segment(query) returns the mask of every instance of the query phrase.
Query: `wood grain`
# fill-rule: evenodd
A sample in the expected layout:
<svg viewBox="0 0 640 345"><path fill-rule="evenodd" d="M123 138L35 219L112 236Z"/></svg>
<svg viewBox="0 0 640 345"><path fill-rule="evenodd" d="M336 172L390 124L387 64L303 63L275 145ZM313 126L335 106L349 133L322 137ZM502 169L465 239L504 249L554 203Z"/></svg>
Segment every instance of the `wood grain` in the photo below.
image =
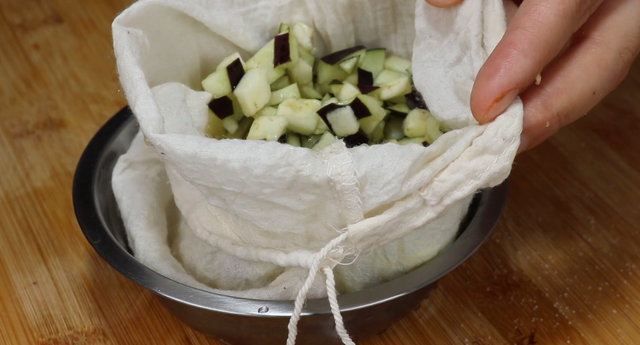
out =
<svg viewBox="0 0 640 345"><path fill-rule="evenodd" d="M78 2L67 0L4 0L0 2L0 161L3 171L0 182L0 344L217 344L177 322L148 292L119 275L98 257L84 238L74 218L70 185L77 160L89 139L107 119L127 103L119 89L111 45L110 22L131 2L127 0L101 0ZM383 334L366 341L364 345L393 344L520 344L640 344L640 235L640 64L636 64L624 83L584 119L567 128L542 146L518 157L512 177L510 198L506 213L491 239L470 259L444 279L423 306Z"/></svg>

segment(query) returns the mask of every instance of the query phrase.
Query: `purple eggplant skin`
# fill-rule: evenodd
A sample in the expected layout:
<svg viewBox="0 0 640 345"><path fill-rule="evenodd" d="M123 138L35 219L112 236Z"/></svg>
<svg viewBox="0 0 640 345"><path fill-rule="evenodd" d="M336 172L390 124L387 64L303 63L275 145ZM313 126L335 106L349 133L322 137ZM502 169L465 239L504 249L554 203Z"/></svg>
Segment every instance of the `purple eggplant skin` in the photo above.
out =
<svg viewBox="0 0 640 345"><path fill-rule="evenodd" d="M367 144L369 141L368 137L363 133L361 131L357 132L358 133L343 138L343 140L347 148L358 146L363 144Z"/></svg>
<svg viewBox="0 0 640 345"><path fill-rule="evenodd" d="M223 119L229 116L233 115L234 112L232 100L228 96L224 96L213 100L208 104L209 109L215 113L218 118Z"/></svg>
<svg viewBox="0 0 640 345"><path fill-rule="evenodd" d="M358 84L357 86L361 92L363 94L367 94L372 92L378 89L380 87L368 85L364 85Z"/></svg>
<svg viewBox="0 0 640 345"><path fill-rule="evenodd" d="M274 43L274 68L285 63L292 61L291 58L289 40L289 33L288 32L275 36Z"/></svg>
<svg viewBox="0 0 640 345"><path fill-rule="evenodd" d="M228 75L229 80L233 91L234 90L244 75L245 73L241 60L238 58L228 65L226 68Z"/></svg>
<svg viewBox="0 0 640 345"><path fill-rule="evenodd" d="M374 81L373 74L369 71L358 68L358 84L361 85L365 85L372 86Z"/></svg>
<svg viewBox="0 0 640 345"><path fill-rule="evenodd" d="M404 113L397 111L393 110L389 110L392 111L389 114L390 117L394 117L403 119L406 118L407 114L408 113Z"/></svg>
<svg viewBox="0 0 640 345"><path fill-rule="evenodd" d="M327 104L317 111L317 114L321 116L324 120L326 118L327 114L337 109L344 107L344 105L340 105L335 103L330 103L328 104Z"/></svg>
<svg viewBox="0 0 640 345"><path fill-rule="evenodd" d="M337 109L344 107L344 105L340 105L333 103L329 103L317 111L317 113L329 128L332 133L333 129L330 122L328 121L327 116L328 114Z"/></svg>
<svg viewBox="0 0 640 345"><path fill-rule="evenodd" d="M366 106L360 99L356 97L349 105L350 105L357 119L360 119L365 118L372 115L370 111Z"/></svg>
<svg viewBox="0 0 640 345"><path fill-rule="evenodd" d="M363 46L355 46L350 48L349 48L339 51L332 53L321 58L322 61L328 64L333 65L337 64L339 62L347 56L357 51L365 49L365 47Z"/></svg>
<svg viewBox="0 0 640 345"><path fill-rule="evenodd" d="M404 96L410 109L414 109L416 108L428 110L428 109L424 100L420 92L414 89L411 93L410 93Z"/></svg>

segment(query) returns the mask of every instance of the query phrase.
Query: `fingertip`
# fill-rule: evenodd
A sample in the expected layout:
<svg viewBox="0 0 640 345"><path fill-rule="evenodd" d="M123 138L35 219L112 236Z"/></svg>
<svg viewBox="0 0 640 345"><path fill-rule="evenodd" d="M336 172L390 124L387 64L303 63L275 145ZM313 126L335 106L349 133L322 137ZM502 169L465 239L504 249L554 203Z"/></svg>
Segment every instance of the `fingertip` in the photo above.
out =
<svg viewBox="0 0 640 345"><path fill-rule="evenodd" d="M498 97L495 97L487 102L486 98L482 99L483 95L479 95L472 92L472 96L471 109L472 113L478 122L482 125L490 122L505 111L513 103L520 92L518 89L513 89L499 93Z"/></svg>
<svg viewBox="0 0 640 345"><path fill-rule="evenodd" d="M441 8L454 6L462 2L464 0L425 0L427 3L435 7L441 7Z"/></svg>
<svg viewBox="0 0 640 345"><path fill-rule="evenodd" d="M526 134L526 133L521 134L520 143L518 150L517 149L517 154L519 154L529 149L529 146L530 140Z"/></svg>

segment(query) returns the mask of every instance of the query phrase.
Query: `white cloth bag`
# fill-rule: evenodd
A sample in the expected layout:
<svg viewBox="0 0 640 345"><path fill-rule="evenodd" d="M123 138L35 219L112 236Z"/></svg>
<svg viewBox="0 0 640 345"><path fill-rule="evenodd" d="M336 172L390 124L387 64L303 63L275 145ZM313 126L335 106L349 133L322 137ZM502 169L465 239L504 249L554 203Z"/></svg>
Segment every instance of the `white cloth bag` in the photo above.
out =
<svg viewBox="0 0 640 345"><path fill-rule="evenodd" d="M128 101L152 147L144 146L140 133L127 153L120 158L113 175L113 187L134 253L141 262L174 279L196 287L235 296L270 299L296 299L288 344L295 343L296 326L305 298L328 296L336 321L336 328L345 343L351 343L340 319L336 298L334 267L342 292L349 292L389 279L426 261L451 242L472 195L480 189L500 184L508 175L519 144L523 111L519 99L489 125L479 126L470 112L469 97L477 72L504 33L506 24L502 0L468 0L452 9L431 8L423 1L335 0L283 0L277 1L233 0L200 1L178 0L141 0L120 14L113 23L114 47L122 86ZM207 139L204 135L210 94L200 91L200 82L224 58L237 50L246 59L270 39L280 22L303 22L316 29L316 45L320 55L358 44L387 47L394 54L412 59L415 84L435 117L454 128L428 147L387 144L347 149L340 140L321 152L270 142ZM320 273L326 281L314 278Z"/></svg>

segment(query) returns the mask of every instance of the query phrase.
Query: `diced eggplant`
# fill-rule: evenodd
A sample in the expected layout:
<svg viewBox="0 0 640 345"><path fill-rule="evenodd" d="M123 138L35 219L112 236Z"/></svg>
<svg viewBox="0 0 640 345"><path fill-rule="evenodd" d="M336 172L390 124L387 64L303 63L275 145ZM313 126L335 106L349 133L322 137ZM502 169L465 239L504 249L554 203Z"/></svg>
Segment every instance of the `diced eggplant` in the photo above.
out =
<svg viewBox="0 0 640 345"><path fill-rule="evenodd" d="M311 99L315 99L319 100L322 99L322 95L317 91L309 84L305 85L300 86L300 92L302 97L304 98Z"/></svg>
<svg viewBox="0 0 640 345"><path fill-rule="evenodd" d="M417 138L405 138L398 140L398 144L403 145L414 144L418 144L422 145L426 147L429 146L429 145L426 139L424 138L419 137Z"/></svg>
<svg viewBox="0 0 640 345"><path fill-rule="evenodd" d="M411 92L411 82L408 76L403 78L397 79L385 84L380 85L380 89L373 91L378 95L381 100L387 100L392 99L399 96L405 95Z"/></svg>
<svg viewBox="0 0 640 345"><path fill-rule="evenodd" d="M421 93L414 89L413 91L405 96L406 102L410 109L413 109L418 108L428 110L428 109L424 100L421 94Z"/></svg>
<svg viewBox="0 0 640 345"><path fill-rule="evenodd" d="M339 102L336 97L331 97L331 95L327 93L321 102L321 107L323 107L328 104L335 103L339 103Z"/></svg>
<svg viewBox="0 0 640 345"><path fill-rule="evenodd" d="M422 97L412 86L411 61L392 55L387 58L385 49L366 49L361 45L327 55L320 59L313 57L313 29L302 23L293 25L282 23L278 34L245 63L237 52L218 63L217 70L202 81L203 89L213 95L209 113L210 119L206 131L207 136L218 138L242 138L273 141L320 150L332 144L338 138L342 138L348 147L385 142L429 144L450 129L430 114Z"/></svg>
<svg viewBox="0 0 640 345"><path fill-rule="evenodd" d="M305 61L311 66L313 67L315 64L315 58L312 54L307 51L303 49L299 49L298 51L301 59Z"/></svg>
<svg viewBox="0 0 640 345"><path fill-rule="evenodd" d="M280 104L284 100L290 98L302 98L297 84L294 83L284 88L271 92L271 96L268 105L272 106Z"/></svg>
<svg viewBox="0 0 640 345"><path fill-rule="evenodd" d="M244 139L246 138L254 119L250 117L243 117L238 123L238 127L236 131L232 134L229 134L225 136L225 138L234 139Z"/></svg>
<svg viewBox="0 0 640 345"><path fill-rule="evenodd" d="M338 51L325 56L320 59L327 64L332 65L338 64L341 61L345 58L352 54L362 50L366 48L363 46L356 46L349 48Z"/></svg>
<svg viewBox="0 0 640 345"><path fill-rule="evenodd" d="M384 121L384 117L380 117L372 115L368 117L358 120L360 125L361 131L367 135L367 136L371 136L373 132L380 123L380 122Z"/></svg>
<svg viewBox="0 0 640 345"><path fill-rule="evenodd" d="M337 96L340 92L343 86L341 82L337 81L334 81L329 85L330 93Z"/></svg>
<svg viewBox="0 0 640 345"><path fill-rule="evenodd" d="M389 70L382 70L374 80L372 85L379 86L384 84L388 84L398 79L405 78L409 78L408 74L403 73Z"/></svg>
<svg viewBox="0 0 640 345"><path fill-rule="evenodd" d="M327 122L327 125L331 125L327 121L327 115L331 112L343 106L344 105L341 105L337 104L337 100L332 102L330 101L331 99L328 101L324 104L323 103L321 107L317 112L317 113L323 121Z"/></svg>
<svg viewBox="0 0 640 345"><path fill-rule="evenodd" d="M397 56L392 55L388 57L387 57L385 61L384 66L385 69L404 73L411 69L411 62L408 60L401 58Z"/></svg>
<svg viewBox="0 0 640 345"><path fill-rule="evenodd" d="M318 141L312 148L314 150L321 150L329 146L335 142L336 138L329 132L324 132Z"/></svg>
<svg viewBox="0 0 640 345"><path fill-rule="evenodd" d="M430 145L442 135L442 133L439 129L440 127L440 123L435 117L431 116L427 119L426 130L427 134L426 136L426 140L427 140Z"/></svg>
<svg viewBox="0 0 640 345"><path fill-rule="evenodd" d="M324 95L321 100L321 105L324 106L332 97L327 93L325 94Z"/></svg>
<svg viewBox="0 0 640 345"><path fill-rule="evenodd" d="M290 30L299 44L300 48L301 47L308 52L312 53L314 48L313 44L314 34L314 30L310 27L303 23L299 22L294 24L292 30ZM313 62L309 64L313 67Z"/></svg>
<svg viewBox="0 0 640 345"><path fill-rule="evenodd" d="M391 117L403 119L407 116L407 113L400 112L393 110L386 109L388 112L387 116L388 115Z"/></svg>
<svg viewBox="0 0 640 345"><path fill-rule="evenodd" d="M274 68L273 64L274 48L274 39L272 39L259 50L248 60L247 60L245 65L247 70L260 67L265 68Z"/></svg>
<svg viewBox="0 0 640 345"><path fill-rule="evenodd" d="M271 90L274 91L281 89L290 85L291 81L288 75L284 75L271 84L270 87Z"/></svg>
<svg viewBox="0 0 640 345"><path fill-rule="evenodd" d="M223 139L226 133L226 131L222 124L222 120L215 115L210 109L208 112L208 122L205 131L205 136L216 139Z"/></svg>
<svg viewBox="0 0 640 345"><path fill-rule="evenodd" d="M244 71L245 64L242 58L239 53L236 52L221 61L216 68L216 72L218 70L224 69L233 62L238 59L239 59L242 65Z"/></svg>
<svg viewBox="0 0 640 345"><path fill-rule="evenodd" d="M286 65L274 67L274 43L275 39L272 39L255 54L246 62L245 67L247 71L256 68L265 68L267 71L267 78L270 84L274 82L281 77L286 73Z"/></svg>
<svg viewBox="0 0 640 345"><path fill-rule="evenodd" d="M304 137L301 136L301 141L302 147L311 148L316 145L322 136L322 134L318 134L316 135L312 135Z"/></svg>
<svg viewBox="0 0 640 345"><path fill-rule="evenodd" d="M313 79L313 67L307 63L304 59L298 59L297 63L291 66L288 70L288 74L293 82L295 82L301 85L312 83Z"/></svg>
<svg viewBox="0 0 640 345"><path fill-rule="evenodd" d="M350 106L353 110L355 116L359 119L365 118L372 115L372 113L370 109L362 102L362 100L356 97L350 104Z"/></svg>
<svg viewBox="0 0 640 345"><path fill-rule="evenodd" d="M328 84L314 84L314 88L321 94L324 95L328 95L329 97L333 97L333 95L329 93L332 93Z"/></svg>
<svg viewBox="0 0 640 345"><path fill-rule="evenodd" d="M321 108L321 102L317 100L297 99L290 98L285 100L278 106L277 115L286 118L288 125L288 130L305 135L310 135L315 132L318 118L316 112Z"/></svg>
<svg viewBox="0 0 640 345"><path fill-rule="evenodd" d="M232 92L231 84L229 78L228 73L226 69L222 69L212 73L204 79L201 83L204 90L212 94L214 98L219 98L227 95Z"/></svg>
<svg viewBox="0 0 640 345"><path fill-rule="evenodd" d="M343 140L347 148L349 148L357 146L368 143L369 139L365 134L359 131L358 133L343 138Z"/></svg>
<svg viewBox="0 0 640 345"><path fill-rule="evenodd" d="M273 64L275 68L276 67L292 61L292 55L290 42L289 35L288 31L278 35L274 39L274 60Z"/></svg>
<svg viewBox="0 0 640 345"><path fill-rule="evenodd" d="M352 58L357 56L358 58L357 65L358 67L362 65L366 51L366 49L361 49L361 50L354 52L344 58L343 59L341 62Z"/></svg>
<svg viewBox="0 0 640 345"><path fill-rule="evenodd" d="M222 120L234 114L233 103L230 98L226 96L221 96L223 97L213 99L209 102L208 107L216 116Z"/></svg>
<svg viewBox="0 0 640 345"><path fill-rule="evenodd" d="M376 86L366 85L358 85L358 87L361 93L364 94L368 94L373 92L379 89L380 88Z"/></svg>
<svg viewBox="0 0 640 345"><path fill-rule="evenodd" d="M276 141L285 133L287 126L287 119L281 116L260 116L254 120L247 136L247 140L259 140Z"/></svg>
<svg viewBox="0 0 640 345"><path fill-rule="evenodd" d="M255 118L262 116L276 116L277 112L277 108L276 107L266 106L253 116Z"/></svg>
<svg viewBox="0 0 640 345"><path fill-rule="evenodd" d="M410 111L407 115L403 122L403 131L406 137L414 138L417 137L425 137L427 134L427 130L428 120L432 115L426 110L417 108Z"/></svg>
<svg viewBox="0 0 640 345"><path fill-rule="evenodd" d="M236 132L238 128L238 122L232 117L227 117L222 120L222 124L226 131L230 134L232 134Z"/></svg>
<svg viewBox="0 0 640 345"><path fill-rule="evenodd" d="M405 136L403 128L403 119L394 117L392 116L385 126L384 131L384 139L393 139L398 140L404 138Z"/></svg>
<svg viewBox="0 0 640 345"><path fill-rule="evenodd" d="M392 104L406 104L407 102L407 98L406 100L405 95L401 95L384 101L387 103Z"/></svg>
<svg viewBox="0 0 640 345"><path fill-rule="evenodd" d="M282 65L276 68L267 69L267 82L272 83L280 78L286 74L287 69L286 69L285 65Z"/></svg>
<svg viewBox="0 0 640 345"><path fill-rule="evenodd" d="M370 116L365 117L359 119L360 127L363 132L369 137L381 121L383 121L387 114L381 106L383 104L378 100L370 96L366 95L358 95L356 99L359 99L366 107L369 110ZM351 106L353 107L353 102Z"/></svg>
<svg viewBox="0 0 640 345"><path fill-rule="evenodd" d="M285 23L281 23L279 27L278 34L286 33L290 31L290 25Z"/></svg>
<svg viewBox="0 0 640 345"><path fill-rule="evenodd" d="M289 131L286 135L286 143L293 146L299 147L301 146L301 142L300 135L296 133L290 132Z"/></svg>
<svg viewBox="0 0 640 345"><path fill-rule="evenodd" d="M378 100L370 96L361 94L356 96L356 98L349 104L353 109L355 116L359 119L364 119L368 117L373 116L381 120L385 117L385 113L383 108L381 107L382 103ZM365 133L369 133L369 131L365 131Z"/></svg>
<svg viewBox="0 0 640 345"><path fill-rule="evenodd" d="M230 83L232 90L236 90L235 89L245 73L244 69L243 64L240 58L238 58L230 63L226 68Z"/></svg>
<svg viewBox="0 0 640 345"><path fill-rule="evenodd" d="M386 57L386 49L380 48L378 49L371 49L366 51L364 58L360 67L362 69L368 71L372 73L374 78L384 69L384 64Z"/></svg>
<svg viewBox="0 0 640 345"><path fill-rule="evenodd" d="M253 116L269 102L271 95L270 85L267 78L267 70L263 68L254 68L247 71L241 81L233 92L237 99L242 109L243 113L247 116Z"/></svg>
<svg viewBox="0 0 640 345"><path fill-rule="evenodd" d="M370 142L373 144L377 144L381 142L384 138L384 133L387 123L384 121L380 121L380 123L379 123L371 134L370 138Z"/></svg>
<svg viewBox="0 0 640 345"><path fill-rule="evenodd" d="M391 110L393 112L405 114L401 117L405 117L407 113L408 114L411 109L409 107L406 103L402 103L398 104L394 104L387 107L387 109Z"/></svg>
<svg viewBox="0 0 640 345"><path fill-rule="evenodd" d="M353 110L348 106L342 106L333 110L326 114L326 119L331 128L337 137L345 137L357 133L359 129L359 125L358 120L355 116Z"/></svg>
<svg viewBox="0 0 640 345"><path fill-rule="evenodd" d="M344 82L342 86L338 93L337 92L336 96L339 100L343 102L351 100L359 94L360 94L360 90L352 84Z"/></svg>
<svg viewBox="0 0 640 345"><path fill-rule="evenodd" d="M348 82L354 85L357 85L358 83L358 73L356 72L352 73L344 80L344 82Z"/></svg>
<svg viewBox="0 0 640 345"><path fill-rule="evenodd" d="M347 73L338 65L331 65L319 59L317 67L317 84L327 84L333 80L337 80L342 81L348 77L348 73Z"/></svg>
<svg viewBox="0 0 640 345"><path fill-rule="evenodd" d="M338 63L341 69L345 71L346 73L351 74L355 69L359 60L359 56L354 56L350 58Z"/></svg>
<svg viewBox="0 0 640 345"><path fill-rule="evenodd" d="M325 132L330 131L330 129L326 122L324 120L320 115L317 115L317 122L316 129L314 132L314 134L322 134Z"/></svg>
<svg viewBox="0 0 640 345"><path fill-rule="evenodd" d="M372 72L365 70L359 67L357 71L358 85L374 85L374 80Z"/></svg>
<svg viewBox="0 0 640 345"><path fill-rule="evenodd" d="M245 117L242 111L242 109L237 99L233 93L230 93L227 97L231 99L232 103L233 110L233 114L232 116L235 120L239 122L243 117Z"/></svg>

